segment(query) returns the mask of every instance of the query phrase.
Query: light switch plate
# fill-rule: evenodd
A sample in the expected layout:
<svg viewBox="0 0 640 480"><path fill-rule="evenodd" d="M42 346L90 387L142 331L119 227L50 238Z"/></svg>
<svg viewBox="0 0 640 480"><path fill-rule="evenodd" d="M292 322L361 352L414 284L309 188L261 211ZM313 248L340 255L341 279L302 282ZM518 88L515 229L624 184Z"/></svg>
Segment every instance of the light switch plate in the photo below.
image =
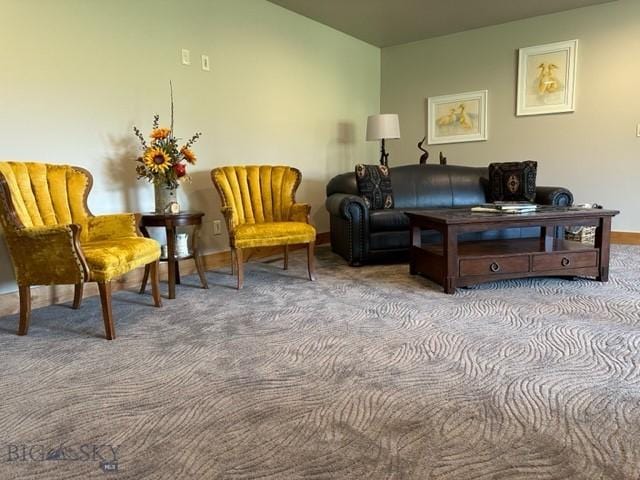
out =
<svg viewBox="0 0 640 480"><path fill-rule="evenodd" d="M636 136L639 137L640 137L640 123L637 124Z"/></svg>
<svg viewBox="0 0 640 480"><path fill-rule="evenodd" d="M210 64L208 55L203 55L205 54L201 55L201 60L202 70L206 71L210 71Z"/></svg>
<svg viewBox="0 0 640 480"><path fill-rule="evenodd" d="M190 51L187 49L182 49L181 52L182 65L189 65L191 64L190 59Z"/></svg>
<svg viewBox="0 0 640 480"><path fill-rule="evenodd" d="M221 222L220 220L217 220L213 221L213 234L216 235L220 235L221 233Z"/></svg>

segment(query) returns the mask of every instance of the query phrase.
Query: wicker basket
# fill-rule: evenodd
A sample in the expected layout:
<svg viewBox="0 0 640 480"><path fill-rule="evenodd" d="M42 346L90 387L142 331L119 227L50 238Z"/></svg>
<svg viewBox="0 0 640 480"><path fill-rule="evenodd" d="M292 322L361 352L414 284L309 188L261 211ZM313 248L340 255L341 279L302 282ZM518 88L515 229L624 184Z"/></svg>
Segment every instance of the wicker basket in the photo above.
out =
<svg viewBox="0 0 640 480"><path fill-rule="evenodd" d="M596 226L583 226L581 227L568 227L565 232L565 240L577 241L586 244L594 244L595 238Z"/></svg>

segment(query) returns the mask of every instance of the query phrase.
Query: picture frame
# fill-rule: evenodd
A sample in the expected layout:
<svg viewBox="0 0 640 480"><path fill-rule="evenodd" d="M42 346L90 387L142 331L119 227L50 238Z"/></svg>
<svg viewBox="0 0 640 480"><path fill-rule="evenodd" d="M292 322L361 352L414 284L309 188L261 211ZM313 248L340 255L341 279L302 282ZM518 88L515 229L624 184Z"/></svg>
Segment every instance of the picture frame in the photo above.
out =
<svg viewBox="0 0 640 480"><path fill-rule="evenodd" d="M488 90L481 90L454 94L428 97L427 102L428 117L427 134L428 144L432 145L437 144L482 141L488 140L488 127L487 123L488 115Z"/></svg>
<svg viewBox="0 0 640 480"><path fill-rule="evenodd" d="M518 75L516 116L562 113L575 111L576 75L577 67L578 39L518 49Z"/></svg>

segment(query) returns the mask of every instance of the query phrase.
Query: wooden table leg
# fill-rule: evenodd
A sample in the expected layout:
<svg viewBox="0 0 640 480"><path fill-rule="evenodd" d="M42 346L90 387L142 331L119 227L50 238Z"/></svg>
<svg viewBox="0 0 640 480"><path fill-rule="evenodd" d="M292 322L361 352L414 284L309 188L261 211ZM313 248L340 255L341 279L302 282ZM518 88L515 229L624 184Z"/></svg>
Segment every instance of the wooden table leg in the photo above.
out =
<svg viewBox="0 0 640 480"><path fill-rule="evenodd" d="M175 227L172 225L167 225L166 229L168 256L167 260L168 266L168 299L175 299L176 293L176 267L177 261L175 255Z"/></svg>
<svg viewBox="0 0 640 480"><path fill-rule="evenodd" d="M203 263L199 250L199 239L200 225L196 225L192 233L192 252L197 270L203 289L207 289L209 288L207 280L205 275Z"/></svg>
<svg viewBox="0 0 640 480"><path fill-rule="evenodd" d="M553 250L554 240L554 235L555 227L552 227L544 225L540 227L541 233L540 235L541 247L543 247L545 252L550 252Z"/></svg>
<svg viewBox="0 0 640 480"><path fill-rule="evenodd" d="M445 269L443 281L444 292L448 294L454 294L456 291L456 281L458 274L458 235L456 230L450 226L447 226L442 235L444 261L445 263Z"/></svg>
<svg viewBox="0 0 640 480"><path fill-rule="evenodd" d="M608 282L610 253L610 241L611 221L611 217L600 217L598 225L596 229L595 242L595 246L599 251L599 274L595 279L602 282Z"/></svg>
<svg viewBox="0 0 640 480"><path fill-rule="evenodd" d="M411 230L410 234L411 236L410 241L411 245L410 250L410 274L415 275L418 273L417 268L415 255L413 251L413 247L419 248L421 245L421 228L415 225L411 225Z"/></svg>

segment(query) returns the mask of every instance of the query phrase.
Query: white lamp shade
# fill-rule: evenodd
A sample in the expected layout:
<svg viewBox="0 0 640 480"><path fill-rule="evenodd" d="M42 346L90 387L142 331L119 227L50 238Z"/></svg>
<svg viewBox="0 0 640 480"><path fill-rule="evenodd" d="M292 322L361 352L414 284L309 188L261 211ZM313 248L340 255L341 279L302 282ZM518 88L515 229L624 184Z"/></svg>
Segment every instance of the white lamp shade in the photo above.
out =
<svg viewBox="0 0 640 480"><path fill-rule="evenodd" d="M366 136L367 141L371 141L385 139L399 139L400 137L399 118L397 114L380 114L378 115L372 115L368 117Z"/></svg>

